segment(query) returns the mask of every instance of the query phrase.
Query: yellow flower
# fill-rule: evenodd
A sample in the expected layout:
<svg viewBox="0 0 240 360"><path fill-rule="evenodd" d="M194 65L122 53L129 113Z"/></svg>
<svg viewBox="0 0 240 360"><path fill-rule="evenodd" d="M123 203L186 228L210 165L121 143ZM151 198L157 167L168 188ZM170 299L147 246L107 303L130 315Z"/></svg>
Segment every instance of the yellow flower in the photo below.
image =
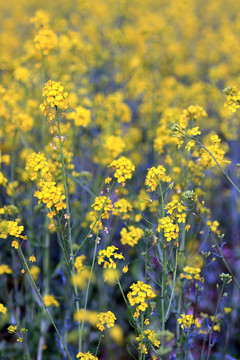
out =
<svg viewBox="0 0 240 360"><path fill-rule="evenodd" d="M130 227L129 225L129 230L128 230L125 228L122 229L120 233L121 237L121 239L120 240L123 245L127 245L126 244L132 247L134 247L138 242L140 238L144 235L144 231L140 228L137 228L131 225Z"/></svg>
<svg viewBox="0 0 240 360"><path fill-rule="evenodd" d="M24 228L23 226L19 226L18 223L18 221L10 221L2 220L0 224L0 238L6 239L8 235L10 235L16 237L22 237L21 234L23 232Z"/></svg>
<svg viewBox="0 0 240 360"><path fill-rule="evenodd" d="M19 247L19 245L18 241L12 241L11 246L16 249L20 248Z"/></svg>
<svg viewBox="0 0 240 360"><path fill-rule="evenodd" d="M150 188L148 191L155 191L156 188L160 181L166 182L170 184L171 180L170 176L165 175L166 169L161 165L160 164L157 168L153 167L149 169L146 177L145 184L146 185Z"/></svg>
<svg viewBox="0 0 240 360"><path fill-rule="evenodd" d="M98 314L98 319L97 328L101 331L105 330L105 325L108 329L109 328L113 327L116 319L115 315L110 311L106 312L102 312Z"/></svg>
<svg viewBox="0 0 240 360"><path fill-rule="evenodd" d="M198 329L201 326L198 320L198 318L194 319L193 315L189 315L181 314L181 318L180 318L177 320L179 324L180 324L182 329L188 329L193 325L197 327Z"/></svg>
<svg viewBox="0 0 240 360"><path fill-rule="evenodd" d="M104 219L108 219L109 217L109 213L112 209L112 203L111 199L110 199L105 196L98 196L100 197L96 197L94 202L92 205L92 206L94 209L94 211L98 211L102 210L102 209L104 205L103 213L102 211L101 217ZM105 206L104 204L105 202Z"/></svg>
<svg viewBox="0 0 240 360"><path fill-rule="evenodd" d="M7 309L1 302L0 304L0 313L6 314L7 310Z"/></svg>
<svg viewBox="0 0 240 360"><path fill-rule="evenodd" d="M121 345L122 344L124 340L124 336L122 328L118 325L114 325L113 327L109 329L109 333L110 337L114 340L113 341L119 345Z"/></svg>
<svg viewBox="0 0 240 360"><path fill-rule="evenodd" d="M114 246L108 246L106 250L104 249L99 251L98 256L98 263L100 266L103 262L103 268L107 268L107 266L110 270L111 268L116 269L116 264L114 260L117 259L122 259L124 260L122 253L117 253L118 248Z"/></svg>
<svg viewBox="0 0 240 360"><path fill-rule="evenodd" d="M47 294L43 297L43 298L45 305L48 307L52 305L56 307L59 307L60 305L58 301L57 301L53 295Z"/></svg>
<svg viewBox="0 0 240 360"><path fill-rule="evenodd" d="M115 160L107 167L112 167L116 170L114 174L114 177L117 179L118 183L122 183L122 186L125 186L125 183L126 179L130 179L132 178L132 174L135 170L135 166L132 164L131 160L125 157L121 157L117 160Z"/></svg>
<svg viewBox="0 0 240 360"><path fill-rule="evenodd" d="M79 107L76 107L76 112L72 112L68 114L67 115L67 119L73 119L74 121L74 125L77 126L81 126L86 127L91 121L91 114L89 109L86 109L81 106L77 106Z"/></svg>
<svg viewBox="0 0 240 360"><path fill-rule="evenodd" d="M55 119L56 112L56 108L60 109L61 110L66 110L68 107L67 99L68 95L68 93L64 91L64 87L59 83L51 80L49 80L43 89L43 96L45 97L44 101L45 102L40 105L40 108L46 117L48 114L51 121L54 117Z"/></svg>
<svg viewBox="0 0 240 360"><path fill-rule="evenodd" d="M48 172L49 174L49 167L48 165L45 157L44 154L40 153L31 153L27 158L26 165L25 169L28 171L31 180L36 180L39 175L39 173L43 179Z"/></svg>
<svg viewBox="0 0 240 360"><path fill-rule="evenodd" d="M30 272L34 280L36 281L40 272L40 268L37 266L34 265L30 267Z"/></svg>
<svg viewBox="0 0 240 360"><path fill-rule="evenodd" d="M162 230L164 230L164 237L165 237L167 241L171 241L173 238L174 240L178 239L179 229L179 228L178 224L174 224L172 218L169 217L169 215L158 220L158 224L157 231L159 232Z"/></svg>
<svg viewBox="0 0 240 360"><path fill-rule="evenodd" d="M31 255L29 259L29 261L34 262L36 262L36 259L34 255Z"/></svg>
<svg viewBox="0 0 240 360"><path fill-rule="evenodd" d="M116 284L117 282L117 280L119 276L119 271L116 269L111 269L107 268L103 270L104 283L105 282L106 282L110 285L112 286Z"/></svg>
<svg viewBox="0 0 240 360"><path fill-rule="evenodd" d="M63 190L62 186L58 185L56 187L56 182L42 181L40 187L41 185L41 190L37 190L34 194L34 196L38 198L38 203L45 203L47 208L51 208L53 207L58 211L59 211L66 208L66 204L62 201L65 199L65 195L63 194Z"/></svg>
<svg viewBox="0 0 240 360"><path fill-rule="evenodd" d="M11 274L12 272L12 271L8 265L3 264L1 265L0 266L0 275L7 274Z"/></svg>
<svg viewBox="0 0 240 360"><path fill-rule="evenodd" d="M140 313L138 312L140 311L144 312L147 308L148 307L147 300L153 299L156 295L153 291L150 285L142 283L144 282L142 281L138 281L138 282L131 285L130 288L131 290L127 295L129 301L131 306L137 305L135 314L133 315L137 318L138 318Z"/></svg>
<svg viewBox="0 0 240 360"><path fill-rule="evenodd" d="M51 29L45 27L40 29L34 38L34 42L36 49L42 52L44 56L45 55L48 55L50 51L52 51L55 47L56 49L57 41L58 41L57 36Z"/></svg>
<svg viewBox="0 0 240 360"><path fill-rule="evenodd" d="M85 353L80 352L77 354L77 358L79 358L81 360L98 360L98 358L93 355L89 352Z"/></svg>
<svg viewBox="0 0 240 360"><path fill-rule="evenodd" d="M17 325L13 326L14 325L10 325L7 329L9 333L14 333L17 329Z"/></svg>
<svg viewBox="0 0 240 360"><path fill-rule="evenodd" d="M75 258L74 266L76 269L76 270L78 273L81 272L82 268L84 267L83 262L86 258L86 256L84 255L82 255Z"/></svg>
<svg viewBox="0 0 240 360"><path fill-rule="evenodd" d="M97 311L89 310L79 309L79 311L75 312L74 315L74 321L82 322L83 321L89 323L90 325L95 327L98 321L98 317L97 319L98 314Z"/></svg>
<svg viewBox="0 0 240 360"><path fill-rule="evenodd" d="M224 313L226 314L228 314L233 310L229 307L224 307Z"/></svg>

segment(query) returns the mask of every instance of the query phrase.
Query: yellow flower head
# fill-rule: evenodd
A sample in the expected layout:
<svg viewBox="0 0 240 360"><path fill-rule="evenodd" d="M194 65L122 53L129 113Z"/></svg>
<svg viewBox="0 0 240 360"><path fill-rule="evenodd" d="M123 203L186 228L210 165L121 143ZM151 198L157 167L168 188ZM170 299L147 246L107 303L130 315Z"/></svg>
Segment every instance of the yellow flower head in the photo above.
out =
<svg viewBox="0 0 240 360"><path fill-rule="evenodd" d="M97 328L101 331L105 330L105 327L109 328L113 327L116 319L115 315L110 311L106 312L103 312L99 313L98 318Z"/></svg>
<svg viewBox="0 0 240 360"><path fill-rule="evenodd" d="M55 116L56 112L56 108L60 109L61 110L66 110L68 107L67 99L68 95L68 93L64 91L64 87L59 83L51 80L49 80L43 89L43 96L45 97L44 101L45 102L40 105L40 108L43 112L45 116L48 114L51 121Z"/></svg>
<svg viewBox="0 0 240 360"><path fill-rule="evenodd" d="M149 169L146 177L145 184L146 185L150 188L148 191L155 191L156 188L160 181L166 182L170 184L171 180L170 176L165 175L166 171L166 169L161 165L160 164L157 168L153 167Z"/></svg>
<svg viewBox="0 0 240 360"><path fill-rule="evenodd" d="M188 329L193 325L197 327L198 329L201 326L198 320L198 318L194 319L193 315L189 315L181 314L181 318L180 318L177 320L179 324L180 324L182 329Z"/></svg>
<svg viewBox="0 0 240 360"><path fill-rule="evenodd" d="M109 217L109 213L112 209L112 203L111 199L110 199L105 196L98 196L100 197L96 197L94 202L92 205L92 206L94 209L94 211L98 211L102 210L102 209L104 205L103 213L102 211L101 217L104 219L108 219ZM105 202L105 206L104 204Z"/></svg>
<svg viewBox="0 0 240 360"><path fill-rule="evenodd" d="M27 158L26 166L25 168L28 173L29 173L30 177L31 180L35 180L37 179L39 175L40 175L43 179L48 172L49 172L49 168L45 157L44 154L40 153L31 153Z"/></svg>
<svg viewBox="0 0 240 360"><path fill-rule="evenodd" d="M103 262L103 268L111 268L116 269L116 265L115 260L118 259L122 259L124 260L122 253L117 253L118 248L114 246L108 246L107 249L100 250L98 254L98 263L100 266Z"/></svg>
<svg viewBox="0 0 240 360"><path fill-rule="evenodd" d="M0 304L0 313L6 314L7 310L7 309L1 302Z"/></svg>
<svg viewBox="0 0 240 360"><path fill-rule="evenodd" d="M1 265L0 266L0 275L7 274L11 274L12 272L12 271L8 265L4 264L3 264Z"/></svg>
<svg viewBox="0 0 240 360"><path fill-rule="evenodd" d="M98 360L98 358L93 355L89 352L85 353L80 352L77 354L77 358L80 360Z"/></svg>
<svg viewBox="0 0 240 360"><path fill-rule="evenodd" d="M135 314L134 315L137 319L139 316L139 311L145 312L148 306L147 301L148 300L152 299L157 296L156 295L153 291L150 285L142 283L144 282L142 281L138 281L138 282L131 285L130 288L131 290L127 295L129 301L131 306L133 306L137 305Z"/></svg>
<svg viewBox="0 0 240 360"><path fill-rule="evenodd" d="M43 298L45 305L48 307L52 305L56 307L59 307L60 305L58 301L57 301L53 295L47 294L43 297Z"/></svg>
<svg viewBox="0 0 240 360"><path fill-rule="evenodd" d="M126 179L130 179L132 178L132 174L135 170L135 166L132 164L131 160L125 157L121 157L117 160L115 160L107 167L112 167L116 170L114 174L114 177L117 179L118 183L122 183L122 186L125 186L125 183Z"/></svg>
<svg viewBox="0 0 240 360"><path fill-rule="evenodd" d="M144 231L140 228L134 227L132 224L127 231L126 227L122 229L120 233L121 234L121 238L120 240L123 245L127 245L126 244L132 247L134 247L138 242L140 238L144 235Z"/></svg>

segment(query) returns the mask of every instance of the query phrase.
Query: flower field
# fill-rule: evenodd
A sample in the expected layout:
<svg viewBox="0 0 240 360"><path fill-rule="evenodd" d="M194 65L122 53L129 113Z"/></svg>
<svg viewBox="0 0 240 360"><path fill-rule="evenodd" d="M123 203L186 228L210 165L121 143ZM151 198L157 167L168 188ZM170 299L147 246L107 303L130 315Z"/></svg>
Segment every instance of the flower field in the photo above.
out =
<svg viewBox="0 0 240 360"><path fill-rule="evenodd" d="M0 2L0 232L0 360L145 360L240 360L240 221L240 161L239 157L240 85L240 3L232 0L191 0L122 0L112 1L62 0L48 3L42 0L11 0Z"/></svg>

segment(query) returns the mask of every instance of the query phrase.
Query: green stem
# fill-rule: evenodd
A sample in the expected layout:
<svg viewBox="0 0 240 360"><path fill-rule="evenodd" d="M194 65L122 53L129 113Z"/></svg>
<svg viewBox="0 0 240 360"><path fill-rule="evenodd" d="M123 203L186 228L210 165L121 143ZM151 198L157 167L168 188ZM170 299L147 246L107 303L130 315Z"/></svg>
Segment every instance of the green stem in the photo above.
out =
<svg viewBox="0 0 240 360"><path fill-rule="evenodd" d="M32 276L29 268L25 258L22 251L21 247L19 245L18 251L26 269L31 282L38 296L43 307L46 311L49 318L59 338L67 355L70 360L72 360L72 359L69 353L61 336L53 319L49 311L47 306L46 306L38 288Z"/></svg>
<svg viewBox="0 0 240 360"><path fill-rule="evenodd" d="M103 335L102 337L102 333L101 333L97 347L95 355L96 358L97 356L101 342Z"/></svg>
<svg viewBox="0 0 240 360"><path fill-rule="evenodd" d="M168 307L165 318L167 321L171 307L173 297L175 289L176 283L176 278L178 262L178 249L176 249L176 256L174 272L173 283L171 294Z"/></svg>
<svg viewBox="0 0 240 360"><path fill-rule="evenodd" d="M102 207L99 212L97 217L95 221L85 237L81 244L76 251L73 256L76 257L82 247L91 234L93 230L100 218L104 209L106 203L109 198L110 195L114 185L116 181L117 180L114 180L107 195Z"/></svg>
<svg viewBox="0 0 240 360"><path fill-rule="evenodd" d="M98 231L97 233L95 243L93 258L91 268L89 277L87 286L85 299L84 308L84 312L86 311L88 299L90 284L92 275L95 262L96 256L97 247L98 243ZM82 336L84 324L84 319L81 323L81 329L80 338L81 348L82 346Z"/></svg>
<svg viewBox="0 0 240 360"><path fill-rule="evenodd" d="M212 234L212 233L211 229L209 232L210 236L212 239L220 255L223 262L228 270L228 271L232 277L239 290L240 290L240 285L237 280L228 264L224 256L222 251L217 242ZM194 211L200 218L206 229L209 230L209 229L199 212L195 209L194 210Z"/></svg>
<svg viewBox="0 0 240 360"><path fill-rule="evenodd" d="M213 320L210 330L209 341L208 347L207 360L209 360L211 350L213 345L211 343L213 333L213 329L214 325L217 315L220 304L222 297L224 289L225 284L225 280L224 279L223 283L219 297L216 309Z"/></svg>
<svg viewBox="0 0 240 360"><path fill-rule="evenodd" d="M240 190L237 186L231 179L228 175L226 171L223 170L223 169L212 153L197 139L195 139L198 144L204 149L205 149L215 162L221 171L226 177L228 180L237 191L240 195Z"/></svg>
<svg viewBox="0 0 240 360"><path fill-rule="evenodd" d="M60 147L60 151L62 167L62 172L64 185L66 200L67 217L68 231L68 245L70 249L71 272L73 283L73 287L75 299L77 313L79 313L79 309L80 309L79 303L78 290L74 279L75 275L74 258L73 254L72 241L71 227L70 218L69 195L67 182L67 178L65 168L64 158L63 151L63 144L61 134L61 130L59 118L59 114L56 106L57 121L58 131L58 135ZM78 328L79 342L78 347L79 353L81 350L81 344L80 340L81 330L80 322L78 322Z"/></svg>
<svg viewBox="0 0 240 360"><path fill-rule="evenodd" d="M161 301L162 317L162 331L165 331L165 307L164 300L166 285L166 273L167 269L166 258L166 242L164 237L163 239L163 244L162 248L163 254L162 275L161 297ZM161 185L161 182L159 182L160 195L162 210L162 215L161 213L162 218L165 216L164 203L163 193Z"/></svg>

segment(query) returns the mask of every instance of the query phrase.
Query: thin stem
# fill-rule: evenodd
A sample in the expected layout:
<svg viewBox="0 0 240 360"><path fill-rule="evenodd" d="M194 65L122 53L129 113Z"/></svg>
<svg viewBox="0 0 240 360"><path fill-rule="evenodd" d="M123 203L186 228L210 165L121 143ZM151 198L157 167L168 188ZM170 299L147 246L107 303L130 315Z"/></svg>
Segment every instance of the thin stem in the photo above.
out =
<svg viewBox="0 0 240 360"><path fill-rule="evenodd" d="M226 171L223 170L223 169L217 160L211 152L196 138L197 139L194 139L201 147L205 149L215 162L221 171L226 177L228 180L237 191L240 195L240 190L237 186L232 180L229 176Z"/></svg>
<svg viewBox="0 0 240 360"><path fill-rule="evenodd" d="M174 272L173 283L172 289L171 293L168 307L165 318L167 321L171 307L173 297L175 289L176 283L176 278L178 262L178 249L176 249L176 256Z"/></svg>
<svg viewBox="0 0 240 360"><path fill-rule="evenodd" d="M76 257L82 247L88 238L91 234L93 230L100 218L104 209L106 203L110 195L114 185L116 181L117 180L114 180L108 193L102 207L99 212L97 217L95 221L85 237L81 244L76 251L73 256L74 257Z"/></svg>
<svg viewBox="0 0 240 360"><path fill-rule="evenodd" d="M101 342L103 336L102 333L101 333L97 347L95 355L96 358L97 356Z"/></svg>
<svg viewBox="0 0 240 360"><path fill-rule="evenodd" d="M161 301L162 319L162 331L166 330L165 329L165 307L164 300L166 285L166 273L167 269L166 260L166 245L165 236L163 239L163 256L162 273L162 277L161 296ZM162 219L165 215L164 206L164 201L162 189L161 184L161 182L159 182L160 195L162 211L162 215L161 213Z"/></svg>
<svg viewBox="0 0 240 360"><path fill-rule="evenodd" d="M90 284L92 275L95 262L96 256L97 247L98 243L98 231L97 233L95 243L93 258L91 268L89 277L87 286L85 299L84 308L84 312L86 311L88 299ZM80 341L82 347L82 335L84 324L84 318L83 321L81 322L81 326Z"/></svg>
<svg viewBox="0 0 240 360"><path fill-rule="evenodd" d="M66 175L64 159L63 150L63 146L61 134L61 130L59 118L58 109L56 109L57 118L58 134L60 149L62 168L62 172L64 185L66 200L67 217L68 233L68 243L70 250L71 272L73 283L73 287L75 299L77 313L78 313L80 308L79 303L78 290L74 279L75 275L74 258L73 254L72 239L71 228L70 217L69 196L67 181L67 177ZM78 328L79 342L78 347L80 353L82 345L81 342L81 329L80 322L78 322Z"/></svg>
<svg viewBox="0 0 240 360"><path fill-rule="evenodd" d="M221 257L221 258L233 279L239 290L240 290L240 285L237 280L228 264L224 256L222 251L213 235L211 229L210 231L206 224L201 215L195 208L194 211L197 215L198 215L205 227L205 228L209 230L210 237L211 237Z"/></svg>
<svg viewBox="0 0 240 360"><path fill-rule="evenodd" d="M26 261L24 255L20 246L19 245L18 251L27 271L28 275L35 290L39 298L41 304L46 311L49 318L60 340L67 355L70 360L72 360L72 359L69 353L61 336L53 319L49 311L47 306L46 306L38 288L31 274L30 270ZM40 304L39 306L41 307ZM39 305L39 302L38 303Z"/></svg>
<svg viewBox="0 0 240 360"><path fill-rule="evenodd" d="M212 324L210 330L209 342L208 347L207 360L209 360L211 350L213 345L211 343L212 339L213 331L214 324L217 316L218 311L222 297L224 289L225 284L225 280L224 279L223 283L219 297L217 305L214 316Z"/></svg>

